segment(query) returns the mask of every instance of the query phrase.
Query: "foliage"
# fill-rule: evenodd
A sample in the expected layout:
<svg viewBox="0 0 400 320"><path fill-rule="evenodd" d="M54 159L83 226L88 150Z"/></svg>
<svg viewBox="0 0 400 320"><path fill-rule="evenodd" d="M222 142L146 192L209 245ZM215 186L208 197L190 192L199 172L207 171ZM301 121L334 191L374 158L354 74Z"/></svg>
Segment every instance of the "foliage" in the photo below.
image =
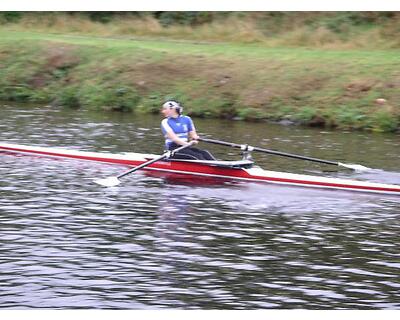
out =
<svg viewBox="0 0 400 320"><path fill-rule="evenodd" d="M202 24L211 22L213 19L213 14L209 12L205 12L201 11L202 12L182 11L177 12L171 11L164 11L160 12L153 13L158 20L162 26L166 27L174 25L181 25L194 26Z"/></svg>
<svg viewBox="0 0 400 320"><path fill-rule="evenodd" d="M294 115L294 119L301 122L302 123L307 123L311 121L317 116L318 112L319 111L314 108L310 107L302 107L301 109L297 111Z"/></svg>
<svg viewBox="0 0 400 320"><path fill-rule="evenodd" d="M25 85L12 85L10 86L5 86L0 88L0 99L3 100L22 102L29 101L33 94L33 90L27 86Z"/></svg>
<svg viewBox="0 0 400 320"><path fill-rule="evenodd" d="M75 86L69 86L59 90L59 95L57 95L57 97L53 102L53 104L60 105L68 107L76 108L81 106L81 103L79 99L79 88Z"/></svg>
<svg viewBox="0 0 400 320"><path fill-rule="evenodd" d="M238 111L238 118L240 119L254 121L259 121L267 118L267 117L264 111L259 109L260 108L248 107L247 108L243 108Z"/></svg>
<svg viewBox="0 0 400 320"><path fill-rule="evenodd" d="M376 22L380 19L391 17L387 13L373 12L339 12L327 17L317 22L316 25L324 25L330 30L337 33L345 32L352 26L370 25Z"/></svg>
<svg viewBox="0 0 400 320"><path fill-rule="evenodd" d="M208 93L194 99L190 100L190 105L187 109L188 114L195 116L206 118L217 118L232 119L236 117L238 113L236 101L238 100L236 95L224 92L225 93L216 93L210 90Z"/></svg>
<svg viewBox="0 0 400 320"><path fill-rule="evenodd" d="M13 11L9 12L0 12L0 24L10 23L14 23L18 22L21 18L23 14L19 12Z"/></svg>
<svg viewBox="0 0 400 320"><path fill-rule="evenodd" d="M366 117L361 111L357 108L346 106L342 106L335 110L335 124L342 128L362 128L364 125L364 121Z"/></svg>
<svg viewBox="0 0 400 320"><path fill-rule="evenodd" d="M87 13L90 19L93 21L104 23L108 23L113 19L114 13L115 12L96 11L98 12L89 12Z"/></svg>
<svg viewBox="0 0 400 320"><path fill-rule="evenodd" d="M380 110L380 111L375 112L368 121L368 124L371 130L381 132L391 132L396 131L399 127L400 122L400 118L398 116L396 117L384 110Z"/></svg>
<svg viewBox="0 0 400 320"><path fill-rule="evenodd" d="M106 110L127 111L133 111L139 103L141 99L137 92L133 89L122 87L105 87L101 88L106 84L96 84L98 85L85 84L79 91L79 100L81 105L91 108Z"/></svg>
<svg viewBox="0 0 400 320"><path fill-rule="evenodd" d="M150 92L149 94L141 99L140 103L137 108L138 111L145 113L151 113L155 114L160 112L160 107L162 103L162 102L167 100L163 94L158 92Z"/></svg>

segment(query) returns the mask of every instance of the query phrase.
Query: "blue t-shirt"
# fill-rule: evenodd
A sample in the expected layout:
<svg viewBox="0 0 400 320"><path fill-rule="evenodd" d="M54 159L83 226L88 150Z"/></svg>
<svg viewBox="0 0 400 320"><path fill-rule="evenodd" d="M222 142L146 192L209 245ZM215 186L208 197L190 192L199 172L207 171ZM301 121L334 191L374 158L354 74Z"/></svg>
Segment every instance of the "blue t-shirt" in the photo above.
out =
<svg viewBox="0 0 400 320"><path fill-rule="evenodd" d="M166 138L165 142L167 149L168 149L170 145L173 141L170 139L166 137L167 129L169 128L181 139L185 141L189 141L189 132L190 132L196 129L195 128L193 122L189 116L183 116L181 115L176 118L165 118L161 123L161 129L163 134Z"/></svg>

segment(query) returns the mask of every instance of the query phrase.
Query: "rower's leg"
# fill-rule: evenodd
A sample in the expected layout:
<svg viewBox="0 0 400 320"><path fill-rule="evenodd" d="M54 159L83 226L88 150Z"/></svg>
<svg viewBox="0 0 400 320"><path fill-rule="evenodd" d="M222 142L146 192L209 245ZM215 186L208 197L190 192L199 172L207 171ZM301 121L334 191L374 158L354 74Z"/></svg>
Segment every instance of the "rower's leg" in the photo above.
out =
<svg viewBox="0 0 400 320"><path fill-rule="evenodd" d="M197 148L191 147L189 148L184 149L186 150L182 150L182 154L183 153L189 154L194 157L198 160L213 160L211 159L210 158L210 154L207 152L203 152L205 151Z"/></svg>
<svg viewBox="0 0 400 320"><path fill-rule="evenodd" d="M207 150L200 150L199 148L200 153L202 154L203 160L218 160Z"/></svg>
<svg viewBox="0 0 400 320"><path fill-rule="evenodd" d="M200 149L193 147L189 147L179 152L174 154L173 158L178 159L199 160L216 160L216 159L209 151ZM178 147L178 145L174 143L173 143L170 150L172 150Z"/></svg>
<svg viewBox="0 0 400 320"><path fill-rule="evenodd" d="M175 159L190 160L197 160L199 159L195 156L187 153L180 152L178 152L174 154L171 158L171 159Z"/></svg>

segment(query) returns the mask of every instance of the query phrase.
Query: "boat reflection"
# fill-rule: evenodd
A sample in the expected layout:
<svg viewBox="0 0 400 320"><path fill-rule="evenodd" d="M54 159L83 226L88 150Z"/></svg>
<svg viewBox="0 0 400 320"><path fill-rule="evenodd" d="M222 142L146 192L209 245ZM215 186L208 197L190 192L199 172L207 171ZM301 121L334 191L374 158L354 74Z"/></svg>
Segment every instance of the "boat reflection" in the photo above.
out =
<svg viewBox="0 0 400 320"><path fill-rule="evenodd" d="M150 177L162 179L165 183L169 184L180 185L186 185L191 186L216 187L237 186L243 184L243 182L237 180L225 178L216 177L200 176L196 176L185 174L155 171L149 171L145 170L145 175Z"/></svg>

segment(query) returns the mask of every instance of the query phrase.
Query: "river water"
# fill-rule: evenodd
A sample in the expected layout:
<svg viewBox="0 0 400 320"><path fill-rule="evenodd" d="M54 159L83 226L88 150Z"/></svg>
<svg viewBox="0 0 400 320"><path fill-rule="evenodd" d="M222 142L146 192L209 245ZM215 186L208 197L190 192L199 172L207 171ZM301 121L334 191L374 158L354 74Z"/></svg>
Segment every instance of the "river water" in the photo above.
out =
<svg viewBox="0 0 400 320"><path fill-rule="evenodd" d="M93 183L94 179L116 175L128 169L124 166L68 160L62 160L0 153L0 309L60 308L155 309L400 309L400 200L395 197L339 191L315 190L253 183L213 182L190 179L171 180L139 172L125 178L120 186L107 189ZM254 154L254 158L260 166L274 170L360 179L400 184L399 149L399 135L341 132L259 123L248 123L196 119L197 130L205 136L320 158L360 164L380 169L361 174L297 160ZM64 147L88 151L161 153L163 144L159 127L160 117L113 113L96 114L81 110L72 111L44 106L15 106L3 104L0 110L0 141L32 145ZM220 158L237 159L237 151L215 145L203 145Z"/></svg>

